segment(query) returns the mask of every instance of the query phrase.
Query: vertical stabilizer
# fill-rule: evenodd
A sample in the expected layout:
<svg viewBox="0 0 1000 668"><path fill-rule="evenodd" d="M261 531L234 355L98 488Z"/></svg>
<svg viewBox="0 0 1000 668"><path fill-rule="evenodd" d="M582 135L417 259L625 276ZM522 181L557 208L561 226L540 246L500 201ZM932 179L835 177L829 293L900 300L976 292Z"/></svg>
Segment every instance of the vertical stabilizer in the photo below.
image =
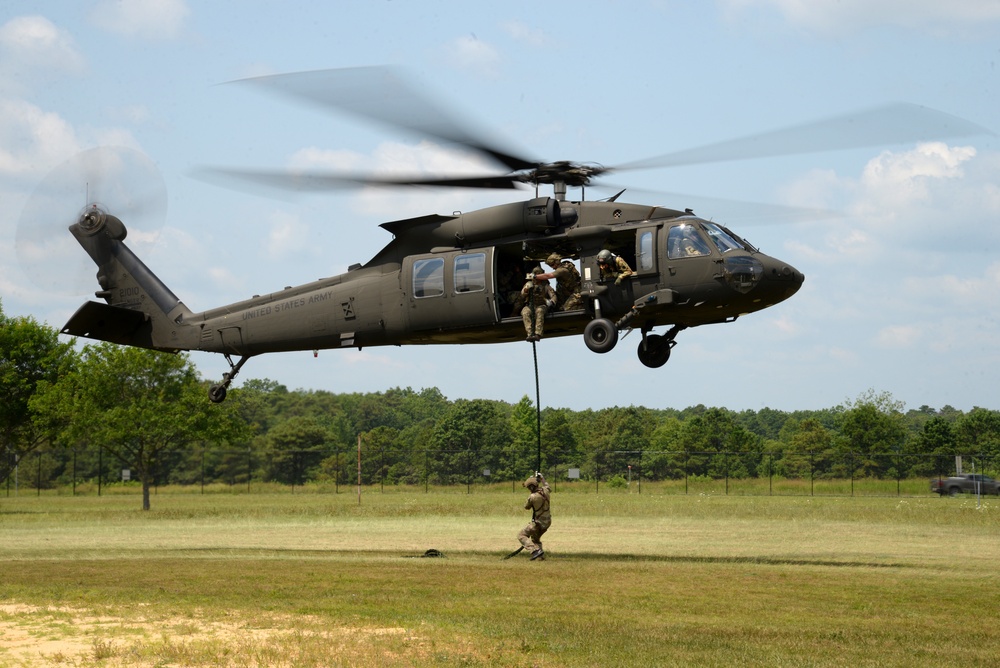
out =
<svg viewBox="0 0 1000 668"><path fill-rule="evenodd" d="M66 334L134 346L174 352L192 348L185 340L190 327L183 322L190 312L176 296L123 242L128 231L118 218L94 208L82 216L69 230L98 266L97 277L100 289L94 294L106 302L86 302L74 315L61 331Z"/></svg>

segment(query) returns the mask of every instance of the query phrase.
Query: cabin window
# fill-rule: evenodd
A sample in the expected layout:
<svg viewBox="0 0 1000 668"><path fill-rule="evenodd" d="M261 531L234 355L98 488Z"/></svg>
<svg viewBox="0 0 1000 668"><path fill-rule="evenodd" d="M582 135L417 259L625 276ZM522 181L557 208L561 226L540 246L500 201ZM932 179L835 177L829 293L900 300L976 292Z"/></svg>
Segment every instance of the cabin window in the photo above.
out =
<svg viewBox="0 0 1000 668"><path fill-rule="evenodd" d="M441 257L414 261L413 268L413 297L418 298L435 297L444 295L444 261Z"/></svg>
<svg viewBox="0 0 1000 668"><path fill-rule="evenodd" d="M710 254L709 247L694 225L685 223L671 227L668 236L668 258L673 259L688 257L702 256Z"/></svg>
<svg viewBox="0 0 1000 668"><path fill-rule="evenodd" d="M653 231L645 231L640 234L638 248L639 246L638 267L638 271L648 271L653 270L654 266L653 243Z"/></svg>
<svg viewBox="0 0 1000 668"><path fill-rule="evenodd" d="M454 265L454 284L456 293L481 292L486 289L486 253L475 253L462 255L455 258Z"/></svg>

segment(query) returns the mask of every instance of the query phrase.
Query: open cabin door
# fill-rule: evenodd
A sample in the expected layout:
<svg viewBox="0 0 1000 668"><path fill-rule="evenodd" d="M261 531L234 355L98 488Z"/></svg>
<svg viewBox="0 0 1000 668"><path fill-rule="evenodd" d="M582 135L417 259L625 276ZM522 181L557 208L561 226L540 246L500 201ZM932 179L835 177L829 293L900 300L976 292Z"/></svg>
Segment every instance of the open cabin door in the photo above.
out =
<svg viewBox="0 0 1000 668"><path fill-rule="evenodd" d="M443 330L496 324L498 322L493 271L493 248L407 256L404 260L402 282L409 325L412 330Z"/></svg>

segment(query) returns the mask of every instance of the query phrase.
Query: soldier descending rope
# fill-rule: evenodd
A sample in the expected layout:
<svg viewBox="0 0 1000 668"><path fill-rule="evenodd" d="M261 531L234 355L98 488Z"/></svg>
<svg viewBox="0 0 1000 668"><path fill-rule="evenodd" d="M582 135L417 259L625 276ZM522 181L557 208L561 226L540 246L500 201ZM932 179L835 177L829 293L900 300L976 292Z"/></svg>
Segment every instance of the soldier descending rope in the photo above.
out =
<svg viewBox="0 0 1000 668"><path fill-rule="evenodd" d="M541 473L536 472L534 476L529 478L522 485L530 490L530 494L524 508L532 511L532 519L518 535L518 539L524 549L530 552L532 560L544 559L544 553L541 540L541 536L546 532L551 524L550 501L550 489L548 484Z"/></svg>

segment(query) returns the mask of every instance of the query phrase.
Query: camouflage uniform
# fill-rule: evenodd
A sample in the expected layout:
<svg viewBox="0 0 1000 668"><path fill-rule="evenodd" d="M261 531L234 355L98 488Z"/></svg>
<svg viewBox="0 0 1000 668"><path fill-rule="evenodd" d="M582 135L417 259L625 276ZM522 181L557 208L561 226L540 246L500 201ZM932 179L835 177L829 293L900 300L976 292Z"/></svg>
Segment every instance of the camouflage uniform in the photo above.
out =
<svg viewBox="0 0 1000 668"><path fill-rule="evenodd" d="M601 282L613 280L617 286L623 279L633 275L634 272L625 260L619 256L614 256L615 267L613 269L607 265L603 264L599 264Z"/></svg>
<svg viewBox="0 0 1000 668"><path fill-rule="evenodd" d="M581 276L573 263L568 260L563 260L559 254L554 253L545 261L554 269L551 273L557 283L556 290L558 310L563 311L575 310L583 308L581 292Z"/></svg>
<svg viewBox="0 0 1000 668"><path fill-rule="evenodd" d="M542 338L544 331L544 320L549 308L555 304L557 296L552 287L547 283L540 283L530 280L525 284L520 293L519 302L524 304L521 313L528 340L538 340ZM537 269L536 275L541 273L541 269Z"/></svg>
<svg viewBox="0 0 1000 668"><path fill-rule="evenodd" d="M532 512L532 519L518 535L518 540L525 549L531 553L532 560L539 559L544 559L541 537L547 530L551 524L550 501L550 488L542 475L538 473L537 477L530 478L522 485L532 490L524 507Z"/></svg>

